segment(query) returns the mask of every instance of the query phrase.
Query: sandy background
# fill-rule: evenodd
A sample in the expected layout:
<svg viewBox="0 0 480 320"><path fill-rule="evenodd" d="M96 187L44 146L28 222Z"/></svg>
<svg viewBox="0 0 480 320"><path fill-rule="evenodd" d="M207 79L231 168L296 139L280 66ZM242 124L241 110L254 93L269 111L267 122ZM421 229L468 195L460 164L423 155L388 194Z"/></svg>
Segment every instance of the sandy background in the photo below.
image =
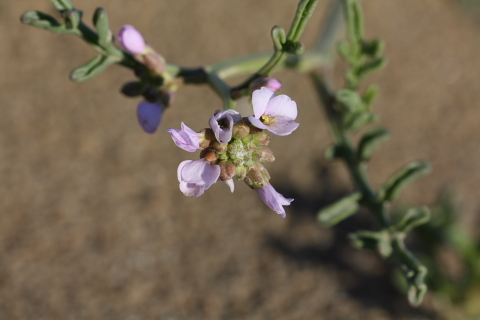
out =
<svg viewBox="0 0 480 320"><path fill-rule="evenodd" d="M180 90L175 104L165 115L158 134L146 135L137 124L134 110L138 101L117 94L122 83L132 79L130 71L114 66L96 78L80 85L67 80L71 70L93 57L94 51L72 36L60 36L19 24L19 16L26 10L35 9L55 14L49 0L0 1L0 200L0 319L68 319L165 320L226 319L438 319L429 295L421 309L409 308L405 297L390 284L390 267L372 253L352 249L346 241L346 233L371 225L367 217L355 217L328 231L315 224L314 215L319 208L343 195L351 188L343 166L337 163L325 163L321 154L330 141L326 122L307 78L286 71L278 74L286 93L298 102L300 127L292 136L275 138L271 145L278 161L268 166L274 186L286 196L296 199L287 210L287 219L281 219L260 201L258 195L240 182L232 195L223 184L216 184L200 198L185 197L178 189L176 170L179 161L198 157L175 147L165 129L179 127L182 120L196 130L205 127L214 110L221 107L218 98L205 87L187 87ZM386 39L389 67L370 78L381 86L381 95L374 107L394 136L376 154L371 165L373 182L378 185L409 160L423 159L433 163L433 174L413 184L402 196L401 203L432 204L445 186L452 186L461 195L462 219L472 232L478 227L480 164L480 102L480 22L459 9L455 1L431 0L364 0L368 36ZM108 9L113 30L130 23L142 31L149 42L173 64L196 66L271 48L269 29L276 24L289 27L298 0L213 0L191 1L169 0L87 0L74 2L89 22L96 5ZM328 2L320 3L303 38L308 47L313 44Z"/></svg>

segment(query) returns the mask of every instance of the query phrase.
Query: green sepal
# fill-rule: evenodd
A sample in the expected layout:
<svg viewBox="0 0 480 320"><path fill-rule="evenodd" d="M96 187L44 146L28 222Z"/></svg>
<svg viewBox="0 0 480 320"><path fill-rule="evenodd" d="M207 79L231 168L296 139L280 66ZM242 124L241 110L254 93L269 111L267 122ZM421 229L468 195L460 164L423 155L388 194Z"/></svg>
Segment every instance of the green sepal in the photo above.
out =
<svg viewBox="0 0 480 320"><path fill-rule="evenodd" d="M98 32L99 39L98 41L100 46L104 47L104 48L109 46L109 45L112 41L112 34L109 27L109 22L107 13L105 9L101 7L98 7L95 11L94 15L93 16L93 23L95 26Z"/></svg>
<svg viewBox="0 0 480 320"><path fill-rule="evenodd" d="M371 123L378 121L378 116L375 114L367 112L355 112L357 113L352 113L347 115L344 122L345 126L349 131L354 132L359 130Z"/></svg>
<svg viewBox="0 0 480 320"><path fill-rule="evenodd" d="M430 212L429 208L424 206L425 207L420 207L410 208L402 219L395 227L397 231L405 234L409 233L414 228L426 223L430 220Z"/></svg>
<svg viewBox="0 0 480 320"><path fill-rule="evenodd" d="M366 55L373 57L379 57L381 56L383 52L385 47L385 43L382 40L378 39L373 39L373 40L366 42L362 42L362 52Z"/></svg>
<svg viewBox="0 0 480 320"><path fill-rule="evenodd" d="M335 94L337 102L338 101L347 108L349 112L353 112L362 110L364 106L363 103L362 99L359 94L358 92L348 89L339 89Z"/></svg>
<svg viewBox="0 0 480 320"><path fill-rule="evenodd" d="M357 192L345 197L323 209L318 212L317 218L322 225L326 227L330 227L340 222L354 214L359 210L359 206L358 202L361 200L362 196L361 192Z"/></svg>
<svg viewBox="0 0 480 320"><path fill-rule="evenodd" d="M62 12L62 16L64 19L66 28L72 30L77 29L82 20L82 12L77 10L67 10Z"/></svg>
<svg viewBox="0 0 480 320"><path fill-rule="evenodd" d="M24 13L21 17L21 22L28 25L40 28L56 33L66 33L71 32L66 29L64 25L57 21L56 19L49 15L41 12L32 10L33 11L28 11Z"/></svg>
<svg viewBox="0 0 480 320"><path fill-rule="evenodd" d="M69 0L51 0L52 3L58 11L73 10L74 8L72 4Z"/></svg>
<svg viewBox="0 0 480 320"><path fill-rule="evenodd" d="M378 85L371 83L366 89L362 97L362 99L364 103L367 107L370 107L375 100L378 95L379 89Z"/></svg>
<svg viewBox="0 0 480 320"><path fill-rule="evenodd" d="M374 128L364 134L359 143L358 148L358 159L361 161L368 161L372 155L374 150L378 147L390 137L390 132L385 128Z"/></svg>
<svg viewBox="0 0 480 320"><path fill-rule="evenodd" d="M280 26L277 25L272 28L271 32L271 36L274 44L274 49L275 51L279 51L283 50L283 47L286 42L286 33L284 29Z"/></svg>
<svg viewBox="0 0 480 320"><path fill-rule="evenodd" d="M117 59L111 56L98 55L84 65L77 68L72 71L70 78L74 81L79 82L91 79L92 78L102 72L104 69L118 61Z"/></svg>
<svg viewBox="0 0 480 320"><path fill-rule="evenodd" d="M386 231L377 231L379 232L362 230L348 235L353 246L359 249L368 249L373 250L377 252L384 258L388 258L391 254L393 250L392 248L390 234Z"/></svg>
<svg viewBox="0 0 480 320"><path fill-rule="evenodd" d="M431 166L427 162L423 161L415 161L408 164L395 173L387 182L387 183L380 188L378 192L378 197L380 201L390 202L397 198L401 191L410 183L419 178L428 174L431 170Z"/></svg>
<svg viewBox="0 0 480 320"><path fill-rule="evenodd" d="M386 65L386 59L382 57L378 57L368 61L360 67L356 73L357 75L360 79L365 77L371 73L378 70L382 68Z"/></svg>
<svg viewBox="0 0 480 320"><path fill-rule="evenodd" d="M145 83L140 81L133 81L127 83L123 85L121 89L121 93L129 97L136 97L141 95L144 91L146 87Z"/></svg>

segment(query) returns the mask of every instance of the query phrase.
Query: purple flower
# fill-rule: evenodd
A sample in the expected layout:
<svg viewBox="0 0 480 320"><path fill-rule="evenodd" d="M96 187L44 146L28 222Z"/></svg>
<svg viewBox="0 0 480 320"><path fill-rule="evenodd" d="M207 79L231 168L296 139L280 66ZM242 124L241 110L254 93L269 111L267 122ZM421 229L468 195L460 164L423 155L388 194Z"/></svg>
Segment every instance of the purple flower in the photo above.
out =
<svg viewBox="0 0 480 320"><path fill-rule="evenodd" d="M141 125L145 132L152 134L156 131L161 121L163 112L163 107L159 104L145 101L141 101L138 105L137 110L137 117L140 125Z"/></svg>
<svg viewBox="0 0 480 320"><path fill-rule="evenodd" d="M191 129L182 122L181 124L182 128L181 130L177 129L171 129L165 130L170 133L176 145L182 149L189 152L193 152L199 149L201 147L199 146L200 140L199 134Z"/></svg>
<svg viewBox="0 0 480 320"><path fill-rule="evenodd" d="M269 77L260 77L253 81L250 85L250 90L256 90L261 88L262 87L266 87L275 92L281 89L282 85L277 79Z"/></svg>
<svg viewBox="0 0 480 320"><path fill-rule="evenodd" d="M258 128L267 130L274 134L282 136L291 134L299 125L298 123L294 122L297 116L297 107L295 102L290 99L287 95L283 95L275 96L275 92L263 86L261 89L253 92L252 97L252 102L254 110L254 116L249 116L248 118L253 125Z"/></svg>
<svg viewBox="0 0 480 320"><path fill-rule="evenodd" d="M178 168L177 173L180 184L180 190L187 196L193 196L198 197L202 195L206 189L207 189L218 180L220 173L220 166L216 165L212 165L204 159L194 160L196 161L188 160L181 162Z"/></svg>
<svg viewBox="0 0 480 320"><path fill-rule="evenodd" d="M118 39L121 45L128 51L134 54L141 54L145 53L146 49L146 44L143 37L141 33L132 26L130 25L124 25L120 30L118 34Z"/></svg>
<svg viewBox="0 0 480 320"><path fill-rule="evenodd" d="M288 206L295 199L289 199L284 197L275 190L271 184L267 184L257 190L261 198L264 202L266 204L284 219L286 215L283 206Z"/></svg>
<svg viewBox="0 0 480 320"><path fill-rule="evenodd" d="M231 140L232 136L232 132L233 124L237 122L241 119L241 115L236 111L230 109L230 110L221 111L217 111L210 119L209 123L214 133L217 140L221 143L227 143Z"/></svg>

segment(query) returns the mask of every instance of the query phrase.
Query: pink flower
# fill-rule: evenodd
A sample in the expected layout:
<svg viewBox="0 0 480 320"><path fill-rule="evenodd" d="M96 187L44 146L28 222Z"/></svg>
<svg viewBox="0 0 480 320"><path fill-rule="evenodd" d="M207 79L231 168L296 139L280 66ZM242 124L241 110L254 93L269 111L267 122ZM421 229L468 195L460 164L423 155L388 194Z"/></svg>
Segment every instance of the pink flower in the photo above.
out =
<svg viewBox="0 0 480 320"><path fill-rule="evenodd" d="M200 140L199 134L191 129L182 122L181 124L182 128L181 130L177 129L169 129L166 131L171 134L172 138L177 146L184 150L189 152L193 152L199 149L201 147L199 146Z"/></svg>
<svg viewBox="0 0 480 320"><path fill-rule="evenodd" d="M262 87L266 87L271 90L275 92L281 89L283 87L282 86L281 82L274 78L268 77L260 77L252 82L250 85L250 90L256 90L261 88Z"/></svg>
<svg viewBox="0 0 480 320"><path fill-rule="evenodd" d="M152 134L156 131L161 121L163 113L163 107L159 104L145 101L141 101L137 107L137 117L140 125L141 125L145 132Z"/></svg>
<svg viewBox="0 0 480 320"><path fill-rule="evenodd" d="M297 116L297 107L295 102L290 99L287 95L283 95L275 96L275 93L270 89L266 87L262 87L261 89L253 92L252 97L252 102L254 110L254 116L249 116L248 118L253 125L258 128L267 130L274 134L282 136L291 134L299 125L298 123L294 122Z"/></svg>
<svg viewBox="0 0 480 320"><path fill-rule="evenodd" d="M261 198L264 202L266 204L273 210L283 218L287 217L286 216L283 206L288 206L295 199L289 199L284 197L275 190L271 184L268 184L256 190L257 190Z"/></svg>
<svg viewBox="0 0 480 320"><path fill-rule="evenodd" d="M128 51L134 54L141 54L145 53L146 49L146 44L143 37L141 33L132 26L130 25L124 25L120 30L118 34L118 39L121 45Z"/></svg>
<svg viewBox="0 0 480 320"><path fill-rule="evenodd" d="M231 140L232 136L232 131L233 125L241 119L241 115L237 111L229 109L231 110L217 111L211 118L209 122L210 126L214 133L217 140L221 143L227 143Z"/></svg>
<svg viewBox="0 0 480 320"><path fill-rule="evenodd" d="M177 173L180 184L180 190L187 196L193 196L198 197L202 195L206 189L207 189L218 180L220 173L220 166L216 165L212 165L204 159L194 160L196 161L188 160L181 162L178 168Z"/></svg>

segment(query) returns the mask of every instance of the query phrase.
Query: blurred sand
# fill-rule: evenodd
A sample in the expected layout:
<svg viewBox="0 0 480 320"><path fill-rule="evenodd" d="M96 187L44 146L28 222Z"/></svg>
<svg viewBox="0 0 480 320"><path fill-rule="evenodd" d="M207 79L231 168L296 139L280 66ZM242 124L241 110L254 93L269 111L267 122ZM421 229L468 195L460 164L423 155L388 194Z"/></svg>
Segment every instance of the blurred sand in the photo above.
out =
<svg viewBox="0 0 480 320"><path fill-rule="evenodd" d="M271 145L278 161L268 166L274 186L287 197L297 199L287 210L287 219L281 219L264 205L256 193L239 182L233 195L223 184L216 184L200 198L185 197L178 189L176 170L179 161L198 157L175 147L165 129L179 126L182 120L194 129L204 128L214 110L221 107L218 98L205 87L186 87L179 91L175 105L165 115L158 134L144 134L135 119L136 99L128 99L117 93L121 84L134 78L129 71L115 66L89 82L78 84L68 81L69 72L92 57L95 52L74 37L56 35L19 24L19 16L26 10L35 9L55 14L48 0L0 1L0 97L2 113L0 120L0 199L0 319L114 319L119 320L182 319L435 319L428 296L423 308L412 309L390 283L389 266L371 253L353 250L346 241L346 233L369 225L367 217L354 218L329 231L314 222L314 212L351 189L342 164L327 164L321 156L330 139L325 120L308 79L290 72L278 73L285 92L298 103L300 128L291 136L275 138ZM480 138L480 23L459 10L452 1L432 0L364 1L368 36L384 38L389 67L369 79L380 84L381 96L374 106L381 117L381 124L391 129L393 138L378 151L372 162L372 180L377 186L407 161L423 159L433 163L433 174L414 183L401 198L402 203L432 204L444 186L452 186L462 196L463 220L474 231L478 225ZM108 9L113 31L125 24L134 24L171 63L187 66L207 64L238 55L270 50L269 29L276 24L289 27L298 0L231 1L219 0L188 1L170 0L87 0L74 2L85 14L87 22L98 4ZM321 2L303 38L308 48L313 44L327 6Z"/></svg>

